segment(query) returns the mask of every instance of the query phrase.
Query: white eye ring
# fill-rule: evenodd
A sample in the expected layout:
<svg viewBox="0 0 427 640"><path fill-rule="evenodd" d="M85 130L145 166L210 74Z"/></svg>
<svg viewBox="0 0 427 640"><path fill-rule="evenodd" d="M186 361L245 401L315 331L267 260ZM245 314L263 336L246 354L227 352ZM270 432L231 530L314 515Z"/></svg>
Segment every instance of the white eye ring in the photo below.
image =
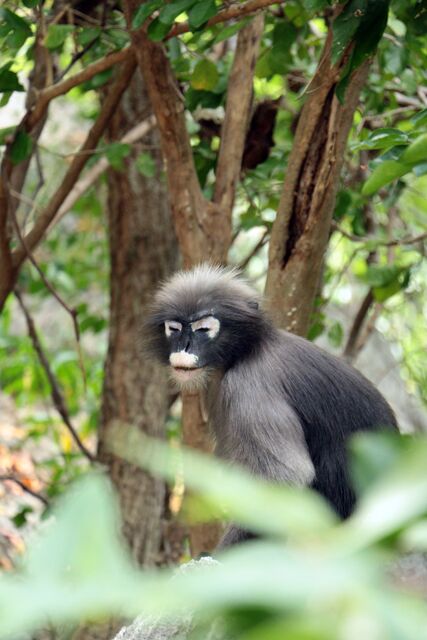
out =
<svg viewBox="0 0 427 640"><path fill-rule="evenodd" d="M208 337L212 339L218 335L220 328L220 321L213 316L208 316L190 324L193 332L202 331L207 333Z"/></svg>
<svg viewBox="0 0 427 640"><path fill-rule="evenodd" d="M164 326L165 324L165 333L167 337L170 337L172 333L181 331L182 329L182 324L176 321L165 321Z"/></svg>

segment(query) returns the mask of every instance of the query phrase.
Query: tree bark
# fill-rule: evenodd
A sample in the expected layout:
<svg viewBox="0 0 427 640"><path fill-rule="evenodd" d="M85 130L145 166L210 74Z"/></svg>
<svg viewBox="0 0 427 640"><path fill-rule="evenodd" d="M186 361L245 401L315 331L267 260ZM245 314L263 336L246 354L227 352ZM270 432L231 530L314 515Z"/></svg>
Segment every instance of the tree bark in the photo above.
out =
<svg viewBox="0 0 427 640"><path fill-rule="evenodd" d="M130 424L153 436L164 437L164 427L169 405L167 377L163 367L145 357L141 342L141 326L159 282L177 269L178 251L169 208L165 181L162 177L163 163L160 152L158 134L154 128L145 139L157 164L157 175L147 179L138 172L132 159L127 162L125 170L121 172L110 170L108 177L108 223L111 263L111 289L109 346L106 361L98 451L100 459L106 466L118 493L122 512L123 532L135 560L140 565L151 566L174 560L164 555L164 540L167 535L166 488L163 480L152 477L137 467L109 453L110 427L118 422L124 430ZM109 139L117 140L136 123L145 119L150 113L150 107L141 76L137 71L109 126ZM75 636L76 640L93 638L97 640L111 638L121 623L108 622L103 625L81 627Z"/></svg>
<svg viewBox="0 0 427 640"><path fill-rule="evenodd" d="M364 62L353 74L346 91L344 104L340 103L335 94L335 89L346 60L345 56L334 66L331 62L332 29L330 29L320 63L314 77L307 90L308 95L300 116L288 165L281 199L271 235L269 254L269 267L266 290L270 308L277 323L287 330L305 336L310 326L313 307L320 280L324 255L327 247L338 182L343 161L346 142L358 101L360 91L366 79L370 61Z"/></svg>

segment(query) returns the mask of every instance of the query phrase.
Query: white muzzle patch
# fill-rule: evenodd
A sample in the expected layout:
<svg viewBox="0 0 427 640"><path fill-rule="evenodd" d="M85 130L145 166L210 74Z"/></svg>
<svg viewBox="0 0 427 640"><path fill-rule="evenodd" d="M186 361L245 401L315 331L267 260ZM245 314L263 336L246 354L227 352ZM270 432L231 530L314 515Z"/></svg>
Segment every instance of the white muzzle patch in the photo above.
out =
<svg viewBox="0 0 427 640"><path fill-rule="evenodd" d="M178 352L174 352L170 354L169 359L171 366L175 368L197 368L198 357L194 354L183 351Z"/></svg>

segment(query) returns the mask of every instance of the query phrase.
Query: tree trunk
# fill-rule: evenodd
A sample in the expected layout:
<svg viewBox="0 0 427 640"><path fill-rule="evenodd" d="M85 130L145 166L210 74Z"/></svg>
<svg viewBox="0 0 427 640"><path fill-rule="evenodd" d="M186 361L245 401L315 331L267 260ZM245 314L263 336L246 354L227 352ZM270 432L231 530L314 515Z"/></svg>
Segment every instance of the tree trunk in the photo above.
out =
<svg viewBox="0 0 427 640"><path fill-rule="evenodd" d="M313 307L321 276L324 255L327 247L338 182L343 161L346 142L358 101L360 91L366 79L369 67L369 60L362 64L353 74L346 91L344 104L340 103L335 94L336 86L347 59L345 55L336 66L331 64L332 28L330 30L320 62L313 79L307 89L308 96L301 112L288 165L281 199L271 235L269 255L269 267L266 290L270 308L278 324L287 330L305 336L310 326Z"/></svg>
<svg viewBox="0 0 427 640"><path fill-rule="evenodd" d="M145 357L141 343L141 327L147 308L160 281L169 275L177 266L178 251L169 209L165 182L162 178L163 163L160 155L157 130L153 130L144 140L156 161L158 175L147 179L138 172L132 159L126 162L126 168L121 172L110 170L108 177L108 217L111 263L111 290L109 347L106 361L98 451L101 461L106 465L119 496L123 521L123 532L134 558L139 565L150 566L170 561L164 552L164 539L166 535L166 487L162 480L150 476L140 469L108 452L110 426L119 422L124 430L129 425L135 426L151 436L164 437L164 426L169 404L167 378L164 368ZM150 106L140 75L137 71L109 127L109 138L116 141L129 129L150 114ZM80 628L76 638L111 638L118 626L112 623Z"/></svg>

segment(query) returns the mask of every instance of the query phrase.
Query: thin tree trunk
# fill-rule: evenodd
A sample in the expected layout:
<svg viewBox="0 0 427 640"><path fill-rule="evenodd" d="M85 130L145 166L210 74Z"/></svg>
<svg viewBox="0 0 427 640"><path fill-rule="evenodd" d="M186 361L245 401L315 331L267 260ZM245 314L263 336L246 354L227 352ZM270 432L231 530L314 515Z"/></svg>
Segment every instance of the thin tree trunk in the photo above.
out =
<svg viewBox="0 0 427 640"><path fill-rule="evenodd" d="M330 30L317 71L307 90L308 96L302 110L288 164L281 200L271 236L269 255L269 269L266 287L270 308L277 322L286 330L305 336L310 325L314 302L319 283L324 255L327 247L338 182L342 165L346 143L361 89L366 79L369 67L369 61L364 62L354 73L346 90L344 104L340 104L335 94L335 89L346 60L345 55L336 67L331 64L331 52L332 30Z"/></svg>
<svg viewBox="0 0 427 640"><path fill-rule="evenodd" d="M120 499L123 522L123 532L134 558L139 565L150 566L170 561L164 554L164 538L167 534L166 489L164 482L108 452L111 425L120 423L123 429L134 426L152 436L164 437L164 426L169 404L167 378L164 368L145 357L141 343L141 328L147 308L160 281L169 275L177 266L178 249L170 215L165 182L162 178L163 162L160 155L157 130L152 130L144 141L148 144L157 164L157 175L147 179L138 172L132 159L126 162L126 167L121 173L110 169L108 177L108 217L111 263L111 290L109 346L106 362L98 452L101 460L107 467ZM147 117L150 112L149 103L140 74L136 73L109 127L110 140L118 140L131 126ZM76 636L79 640L93 638L99 640L113 637L117 624L110 622L101 625L81 627Z"/></svg>

